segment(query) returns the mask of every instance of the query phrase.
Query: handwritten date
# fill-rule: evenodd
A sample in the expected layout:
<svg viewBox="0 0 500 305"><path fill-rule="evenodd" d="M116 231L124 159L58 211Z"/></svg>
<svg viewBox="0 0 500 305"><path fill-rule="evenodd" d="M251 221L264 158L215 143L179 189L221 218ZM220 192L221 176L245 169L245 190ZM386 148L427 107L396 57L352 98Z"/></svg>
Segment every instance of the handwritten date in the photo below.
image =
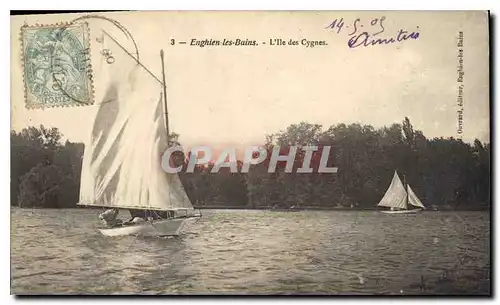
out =
<svg viewBox="0 0 500 305"><path fill-rule="evenodd" d="M382 33L386 30L385 29L383 24L386 18L387 17L383 16L379 18L374 18L370 20L369 25L372 27L377 27L377 31L371 35L375 36ZM336 19L328 25L325 29L330 29L337 30L337 33L340 33L344 27L345 23L343 18L339 18L341 19ZM361 19L357 17L351 25L347 25L346 28L352 27L352 31L347 34L350 36L355 34L365 26L365 25L361 23Z"/></svg>
<svg viewBox="0 0 500 305"><path fill-rule="evenodd" d="M418 25L414 31L409 31L404 29L400 29L392 34L387 35L386 29L384 25L386 19L385 15L380 17L370 19L369 22L362 22L360 18L355 19L352 23L348 24L345 23L343 18L333 20L325 29L334 31L339 35L344 29L349 29L348 35L349 37L347 44L350 48L365 47L377 45L385 45L399 43L411 39L418 39L420 35Z"/></svg>

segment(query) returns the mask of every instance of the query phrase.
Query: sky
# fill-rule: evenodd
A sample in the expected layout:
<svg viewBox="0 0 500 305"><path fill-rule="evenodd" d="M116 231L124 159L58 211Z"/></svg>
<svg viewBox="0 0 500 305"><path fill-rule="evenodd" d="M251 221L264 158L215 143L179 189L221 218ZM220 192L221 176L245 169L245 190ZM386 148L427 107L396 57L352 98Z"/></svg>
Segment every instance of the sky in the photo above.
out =
<svg viewBox="0 0 500 305"><path fill-rule="evenodd" d="M289 125L303 121L328 127L340 123L363 123L378 127L402 122L405 116L409 117L415 129L422 130L427 137L457 137L457 97L458 33L462 30L464 38L464 84L463 139L468 142L478 138L484 142L489 141L489 64L488 17L485 12L340 12L127 12L99 14L118 21L131 33L138 47L141 62L161 79L160 49L164 49L170 130L179 133L182 145L245 146L264 143L266 135L285 129ZM42 16L11 16L11 126L16 132L27 126L45 125L59 128L66 138L72 141L85 141L91 130L97 106L48 108L31 110L25 108L25 90L23 81L22 50L20 41L22 25L51 24L70 21L80 15L65 14ZM134 50L131 42L108 21L89 19L91 50L96 105L102 100L106 87L98 80L104 63L96 39L104 29L115 37L129 50ZM370 35L379 31L382 17L384 30L378 37L397 37L400 29L419 33L418 38L389 44L350 48L348 42L355 23L359 34L362 25ZM237 40L256 40L259 46L190 46L191 39ZM298 40L299 46L270 46L271 39ZM327 45L311 48L300 45L303 38L312 41L325 41ZM335 20L343 20L342 30L326 28Z"/></svg>

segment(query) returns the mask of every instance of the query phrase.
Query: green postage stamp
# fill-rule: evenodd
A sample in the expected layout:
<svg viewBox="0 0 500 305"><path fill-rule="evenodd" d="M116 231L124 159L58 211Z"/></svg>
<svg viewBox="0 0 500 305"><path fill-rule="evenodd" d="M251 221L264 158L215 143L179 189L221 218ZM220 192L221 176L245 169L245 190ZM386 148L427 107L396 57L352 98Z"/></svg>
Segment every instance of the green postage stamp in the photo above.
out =
<svg viewBox="0 0 500 305"><path fill-rule="evenodd" d="M39 108L89 105L93 103L93 95L92 72L90 62L90 47L88 26L85 22L78 24L70 24L23 26L21 30L23 71L25 91L25 102L27 108Z"/></svg>

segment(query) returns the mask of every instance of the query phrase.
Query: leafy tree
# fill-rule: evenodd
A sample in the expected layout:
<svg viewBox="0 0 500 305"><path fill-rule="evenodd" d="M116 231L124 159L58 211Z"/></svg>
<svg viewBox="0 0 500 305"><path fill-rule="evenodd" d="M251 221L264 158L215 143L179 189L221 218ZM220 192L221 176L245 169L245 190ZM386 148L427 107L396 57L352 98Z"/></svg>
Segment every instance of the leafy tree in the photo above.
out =
<svg viewBox="0 0 500 305"><path fill-rule="evenodd" d="M20 186L18 198L19 206L22 207L59 207L59 200L58 196L60 191L61 185L64 179L64 175L58 167L54 165L45 165L41 163L34 167L26 174L22 176Z"/></svg>
<svg viewBox="0 0 500 305"><path fill-rule="evenodd" d="M214 165L196 166L193 174L181 171L179 175L189 197L195 206L216 206L261 208L276 207L353 207L367 209L374 208L387 189L395 169L410 184L427 207L436 206L463 209L487 208L490 204L490 144L476 140L471 144L452 138L441 138L427 139L420 130L415 130L408 117L399 124L394 124L376 129L372 126L359 124L335 124L323 130L321 125L304 122L291 125L284 130L265 136L264 148L268 150L265 162L251 166L248 174L231 172L224 168L218 173L210 173ZM57 128L27 127L18 133L11 131L11 204L23 207L75 207L78 198L84 145L80 143L60 142L63 137ZM273 148L279 147L281 154L288 154L291 145L299 146L291 173L285 173L285 163L280 161L274 174L267 171ZM328 166L338 166L337 174L317 172L323 146L331 146ZM305 158L305 146L315 145L320 149L312 154L312 173L297 173ZM188 159L183 152L175 152L172 157L175 166L182 165L186 170ZM179 135L173 132L170 136L171 143L179 145ZM238 169L243 165L239 160Z"/></svg>
<svg viewBox="0 0 500 305"><path fill-rule="evenodd" d="M83 144L66 141L65 145L61 144L62 135L57 128L47 128L42 125L38 128L32 127L25 128L19 133L11 131L11 205L18 205L22 207L74 207L78 199L82 158L83 154Z"/></svg>

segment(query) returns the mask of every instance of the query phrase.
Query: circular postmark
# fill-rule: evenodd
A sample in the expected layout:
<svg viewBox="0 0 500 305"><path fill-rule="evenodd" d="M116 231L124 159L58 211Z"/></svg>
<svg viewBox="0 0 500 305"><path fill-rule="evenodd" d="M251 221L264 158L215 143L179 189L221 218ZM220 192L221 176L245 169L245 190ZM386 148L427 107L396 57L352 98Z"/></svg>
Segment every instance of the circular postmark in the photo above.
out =
<svg viewBox="0 0 500 305"><path fill-rule="evenodd" d="M60 33L70 32L73 27L80 24L87 24L87 22L91 20L98 21L104 21L109 24L119 29L124 35L126 39L132 42L134 52L130 53L135 55L135 59L139 62L139 51L137 45L130 32L122 25L117 21L111 18L103 16L97 15L83 15L85 16L78 17L72 20L65 25L60 27ZM89 46L81 51L84 55L84 61L87 68L88 76L89 79L92 80L92 75L90 59L90 40L89 42ZM107 64L115 64L115 59L111 50L107 49L101 48L100 54L104 57ZM66 92L64 88L64 82L62 82L60 87L62 92L66 93L67 96L72 98L76 101L80 101L78 97L72 96L71 92ZM100 36L96 37L95 42L96 42L102 45L105 37L101 34ZM58 79L55 74L53 78L58 84ZM102 31L104 34L104 29Z"/></svg>

